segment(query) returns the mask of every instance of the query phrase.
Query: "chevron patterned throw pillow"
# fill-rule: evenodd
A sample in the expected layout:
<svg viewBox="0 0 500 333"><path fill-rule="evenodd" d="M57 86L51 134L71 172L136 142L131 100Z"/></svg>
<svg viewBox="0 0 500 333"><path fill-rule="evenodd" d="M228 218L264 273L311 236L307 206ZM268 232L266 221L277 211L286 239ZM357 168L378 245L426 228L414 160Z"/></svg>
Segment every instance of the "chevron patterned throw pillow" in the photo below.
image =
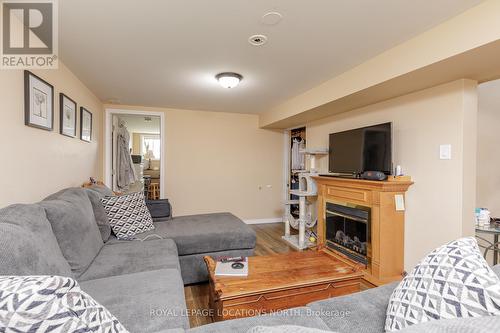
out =
<svg viewBox="0 0 500 333"><path fill-rule="evenodd" d="M64 333L77 332L110 333L124 333L128 332L122 325L108 310L98 303L90 296L81 290L77 282L70 278L58 276L0 276L0 331L5 332L33 333L44 332L60 332Z"/></svg>
<svg viewBox="0 0 500 333"><path fill-rule="evenodd" d="M387 310L385 327L386 331L397 331L412 325L433 320L500 315L500 280L481 255L475 238L470 237L456 240L434 250L417 265L410 274L405 277L392 293Z"/></svg>
<svg viewBox="0 0 500 333"><path fill-rule="evenodd" d="M107 196L100 199L105 209L112 229L118 239L129 240L138 234L154 229L154 227L151 215L145 203L144 193L139 192L118 196Z"/></svg>

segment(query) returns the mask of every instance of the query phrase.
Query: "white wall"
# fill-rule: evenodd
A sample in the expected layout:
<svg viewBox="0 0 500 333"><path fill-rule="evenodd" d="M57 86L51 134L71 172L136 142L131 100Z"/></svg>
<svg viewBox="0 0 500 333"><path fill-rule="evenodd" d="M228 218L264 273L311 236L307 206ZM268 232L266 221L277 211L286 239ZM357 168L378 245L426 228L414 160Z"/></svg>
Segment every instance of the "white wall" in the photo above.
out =
<svg viewBox="0 0 500 333"><path fill-rule="evenodd" d="M307 146L311 148L328 146L328 134L334 132L386 122L393 122L393 157L395 164L401 165L405 173L411 176L415 183L409 190L406 197L405 249L405 269L409 270L424 256L436 247L461 236L473 234L473 211L475 203L475 120L477 111L476 100L476 83L468 80L459 80L454 82L411 94L307 124ZM452 160L439 160L439 144L452 144ZM326 172L328 165L328 157L320 159L321 168Z"/></svg>

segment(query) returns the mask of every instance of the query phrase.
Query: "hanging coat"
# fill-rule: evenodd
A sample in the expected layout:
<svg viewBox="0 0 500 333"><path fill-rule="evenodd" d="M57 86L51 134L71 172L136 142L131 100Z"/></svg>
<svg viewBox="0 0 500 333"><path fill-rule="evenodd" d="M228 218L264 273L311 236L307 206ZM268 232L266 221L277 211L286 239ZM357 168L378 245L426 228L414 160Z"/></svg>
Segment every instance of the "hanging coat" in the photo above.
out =
<svg viewBox="0 0 500 333"><path fill-rule="evenodd" d="M117 152L117 167L116 169L117 185L120 190L128 190L129 185L137 181L137 176L136 176L131 155L129 149L130 134L124 125L122 124L118 125L117 142L116 146Z"/></svg>
<svg viewBox="0 0 500 333"><path fill-rule="evenodd" d="M293 142L291 153L292 157L292 170L304 170L305 168L305 158L304 153L300 151L305 148L302 139L300 142L298 139L294 139Z"/></svg>

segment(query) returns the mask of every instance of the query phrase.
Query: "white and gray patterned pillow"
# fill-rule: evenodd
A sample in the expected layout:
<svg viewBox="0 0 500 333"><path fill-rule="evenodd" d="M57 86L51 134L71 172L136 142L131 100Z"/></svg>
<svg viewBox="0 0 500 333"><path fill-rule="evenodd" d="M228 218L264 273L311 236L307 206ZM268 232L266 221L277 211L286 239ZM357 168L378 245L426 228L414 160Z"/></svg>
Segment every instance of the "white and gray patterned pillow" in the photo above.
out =
<svg viewBox="0 0 500 333"><path fill-rule="evenodd" d="M140 192L136 192L130 194L118 196L107 196L100 199L105 209L112 229L118 239L131 239L136 235L154 229L154 227L151 215L145 203L144 193Z"/></svg>
<svg viewBox="0 0 500 333"><path fill-rule="evenodd" d="M459 239L437 248L424 258L401 282L392 293L387 310L385 326L385 331L396 331L415 324L441 319L448 319L500 315L500 280L481 255L475 238L470 237Z"/></svg>
<svg viewBox="0 0 500 333"><path fill-rule="evenodd" d="M300 326L292 325L282 325L278 326L255 326L246 331L246 333L332 333L332 331L327 331L319 329Z"/></svg>
<svg viewBox="0 0 500 333"><path fill-rule="evenodd" d="M78 284L74 279L58 276L0 276L0 325L4 330L0 329L3 332L27 332L31 333L44 332L59 332L63 333L78 332L111 333L128 333L121 323L105 308L99 304L90 296L81 290Z"/></svg>

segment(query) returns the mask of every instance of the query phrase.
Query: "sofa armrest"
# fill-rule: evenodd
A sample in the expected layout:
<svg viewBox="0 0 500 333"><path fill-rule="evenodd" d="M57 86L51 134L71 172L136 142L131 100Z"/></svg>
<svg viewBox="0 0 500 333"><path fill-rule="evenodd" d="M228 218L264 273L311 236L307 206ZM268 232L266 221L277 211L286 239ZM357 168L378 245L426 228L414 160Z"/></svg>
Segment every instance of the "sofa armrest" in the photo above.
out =
<svg viewBox="0 0 500 333"><path fill-rule="evenodd" d="M380 332L384 332L386 316L386 312L390 297L398 282L390 284L349 295L337 297L315 302L308 304L308 307L324 321L332 331L341 333L348 332L361 332L365 333Z"/></svg>

